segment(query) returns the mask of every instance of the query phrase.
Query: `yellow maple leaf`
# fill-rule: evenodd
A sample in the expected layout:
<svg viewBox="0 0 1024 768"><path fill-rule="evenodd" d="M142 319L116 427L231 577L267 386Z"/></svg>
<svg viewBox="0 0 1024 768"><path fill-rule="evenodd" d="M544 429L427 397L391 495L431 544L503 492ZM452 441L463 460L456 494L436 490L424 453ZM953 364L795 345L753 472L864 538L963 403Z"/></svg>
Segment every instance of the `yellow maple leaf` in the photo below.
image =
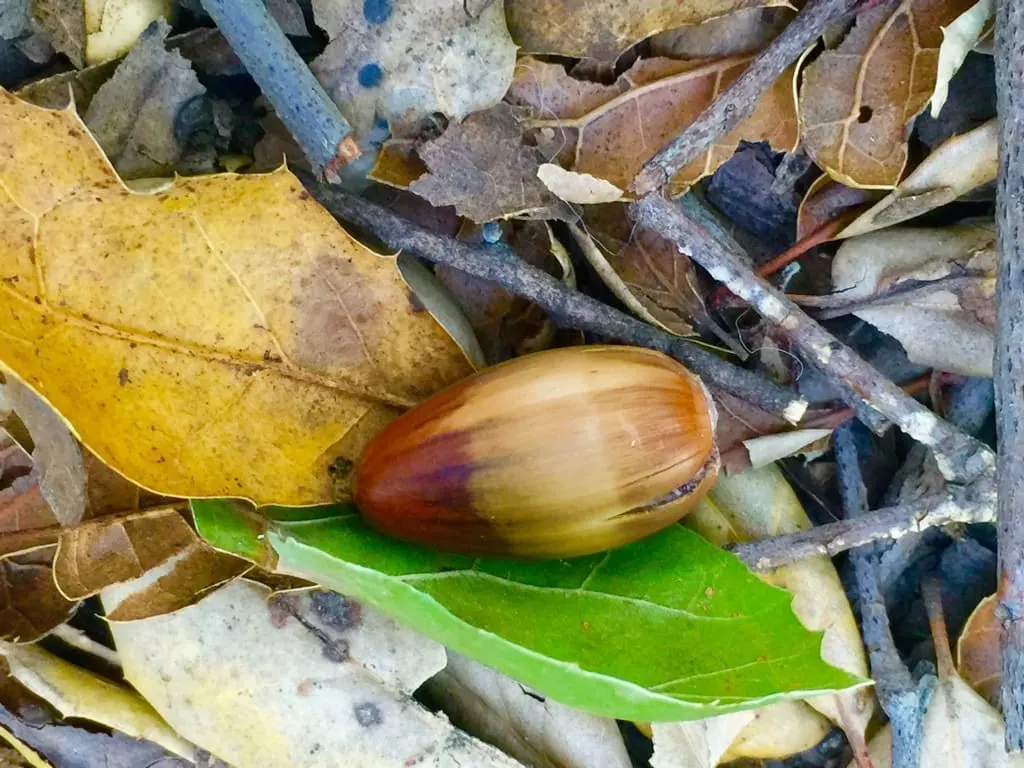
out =
<svg viewBox="0 0 1024 768"><path fill-rule="evenodd" d="M350 237L286 169L257 177L229 174L182 179L145 195L128 190L120 180L73 110L51 111L31 106L0 88L0 361L54 406L90 450L134 482L168 496L239 496L261 503L308 504L328 501L332 494L327 468L338 455L352 460L373 433L402 410L470 372L466 358L431 316L413 303L393 257L375 254Z"/></svg>

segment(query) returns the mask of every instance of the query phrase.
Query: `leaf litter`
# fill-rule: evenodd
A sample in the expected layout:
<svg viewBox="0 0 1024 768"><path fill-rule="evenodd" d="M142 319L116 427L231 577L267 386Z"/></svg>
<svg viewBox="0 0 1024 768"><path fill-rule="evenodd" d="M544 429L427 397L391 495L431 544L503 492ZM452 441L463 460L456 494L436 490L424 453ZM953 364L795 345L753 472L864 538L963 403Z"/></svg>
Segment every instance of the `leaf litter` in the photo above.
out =
<svg viewBox="0 0 1024 768"><path fill-rule="evenodd" d="M475 368L544 348L600 341L493 283L363 245L329 218L279 162L303 169L305 157L217 29L194 27L198 2L182 17L163 0L48 1L0 11L0 65L13 49L28 73L8 82L51 113L0 92L0 278L0 353L9 392L0 439L0 632L14 673L0 693L0 729L21 754L61 766L69 750L84 749L110 765L206 761L206 751L237 765L314 765L320 757L382 767L454 759L475 765L710 766L738 759L787 759L794 768L844 759L837 724L859 755L875 705L870 687L842 688L868 675L856 623L835 568L826 557L807 558L763 577L780 587L750 638L803 648L787 680L762 653L724 697L716 682L743 654L726 643L687 642L687 657L672 656L662 629L625 644L646 621L625 609L608 616L589 604L571 627L554 586L572 564L450 566L449 560L279 508L274 519L182 514L186 498L241 496L262 503L314 504L346 495L344 465L387 420ZM691 338L791 386L813 388L785 340L741 310L673 244L632 224L623 196L643 162L702 112L793 19L793 9L756 2L572 4L556 0L380 2L282 0L266 4L355 129L366 158L345 172L344 185L447 237L520 255L568 288L613 304L653 327ZM956 373L990 377L996 259L990 211L997 124L964 100L978 81L991 4L961 0L896 0L864 10L766 89L754 112L671 180L670 196L694 190L723 214L703 223L759 260L791 243L794 214L799 260L771 276L841 337L852 311L864 354L881 347L934 369L928 391L938 412ZM837 516L829 438L844 406L822 397L798 429L751 403L715 390L725 477L689 523L718 547L801 530ZM939 698L928 712L925 750L957 764L998 764L1001 717L940 664ZM991 603L983 603L960 637L960 675L991 697L999 682ZM656 680L682 663L705 665L705 682L659 702ZM68 641L94 614L101 595L116 651ZM735 565L702 581L698 606L735 598ZM410 582L400 563L439 568L450 590ZM662 568L650 589L693 576L691 555ZM156 708L162 726L137 742L136 706ZM907 559L890 587L903 602L920 566ZM613 716L635 718L653 742L624 738ZM51 717L34 732L17 715L28 700ZM456 726L422 708L410 695L421 685ZM483 572L507 580L499 595L481 599ZM623 570L622 589L638 588L648 563ZM887 730L870 743L875 766L886 765ZM591 570L587 585L603 588L616 569ZM81 665L37 654L37 639ZM930 103L945 127L914 118ZM912 618L892 615L894 626L913 637ZM606 688L562 667L590 668ZM264 175L214 174L219 169L263 169ZM311 580L361 599L311 590ZM116 736L99 744L90 719ZM750 598L772 587L747 578ZM517 580L536 592L519 602ZM183 649L196 665L177 669Z"/></svg>

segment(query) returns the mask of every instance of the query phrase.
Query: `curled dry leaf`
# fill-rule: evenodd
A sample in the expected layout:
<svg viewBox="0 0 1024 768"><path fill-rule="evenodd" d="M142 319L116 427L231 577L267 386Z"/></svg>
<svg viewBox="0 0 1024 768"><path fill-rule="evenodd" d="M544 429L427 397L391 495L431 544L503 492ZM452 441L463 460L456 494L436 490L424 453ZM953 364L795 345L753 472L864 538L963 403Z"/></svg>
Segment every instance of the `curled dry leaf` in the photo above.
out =
<svg viewBox="0 0 1024 768"><path fill-rule="evenodd" d="M999 706L1000 688L1002 669L1001 639L1002 627L995 614L998 596L991 595L980 602L970 616L961 633L957 646L957 669L964 681L993 706Z"/></svg>
<svg viewBox="0 0 1024 768"><path fill-rule="evenodd" d="M761 50L784 29L793 18L793 10L788 7L754 7L740 10L696 24L670 29L652 36L647 43L650 47L650 55L680 59L717 58L753 54Z"/></svg>
<svg viewBox="0 0 1024 768"><path fill-rule="evenodd" d="M544 185L555 195L568 203L583 204L597 204L614 202L622 198L623 191L606 180L589 175L566 170L557 164L545 163L538 168L538 176Z"/></svg>
<svg viewBox="0 0 1024 768"><path fill-rule="evenodd" d="M963 135L952 137L938 147L905 179L889 194L856 219L839 234L838 238L847 238L891 226L916 217L952 201L978 187L995 180L998 168L998 124L995 118Z"/></svg>
<svg viewBox="0 0 1024 768"><path fill-rule="evenodd" d="M826 51L804 70L800 94L800 122L804 148L828 174L845 185L863 187L891 187L897 185L907 161L907 126L925 106L934 91L941 30L972 5L972 0L906 0L878 4L858 13L851 29L836 47Z"/></svg>
<svg viewBox="0 0 1024 768"><path fill-rule="evenodd" d="M195 758L195 747L175 733L143 698L136 693L74 665L36 646L22 646L2 645L0 649L10 669L10 674L35 695L45 700L66 718L83 718L120 731L134 738L145 739L161 746L168 751L190 760Z"/></svg>
<svg viewBox="0 0 1024 768"><path fill-rule="evenodd" d="M487 667L449 650L447 666L424 684L424 690L459 727L499 747L509 755L534 768L628 768L632 765L614 719L598 717L560 704Z"/></svg>
<svg viewBox="0 0 1024 768"><path fill-rule="evenodd" d="M148 573L148 585L120 604L107 618L112 621L132 620L174 611L192 604L222 584L244 573L250 566L244 561L215 551L196 535L177 509L163 507L113 519L105 518L89 521L62 534L54 561L53 576L61 592L70 599L80 600L95 594L110 585L136 579Z"/></svg>
<svg viewBox="0 0 1024 768"><path fill-rule="evenodd" d="M392 258L375 255L346 234L286 170L255 177L224 175L183 179L155 194L134 194L123 186L73 111L47 112L0 91L0 212L7 225L0 238L0 308L6 331L0 339L0 359L62 413L92 452L140 485L174 496L244 496L268 502L305 504L334 496L327 468L336 457L354 458L373 432L402 410L470 371L464 356L427 313L416 310Z"/></svg>
<svg viewBox="0 0 1024 768"><path fill-rule="evenodd" d="M684 522L719 546L808 529L812 525L795 494L775 465L721 478L711 493ZM793 611L808 629L823 631L822 658L841 669L867 676L867 663L859 631L837 573L830 559L822 556L807 558L764 575L764 580L794 593ZM844 729L852 741L863 743L865 730L873 712L874 702L870 689L858 689L844 693L807 700L807 704ZM777 730L779 739L785 734L776 726L766 726L767 734L761 732L756 720L746 728L759 730L758 734L747 734L729 749L734 758L742 754L759 755L738 752L742 744L772 743L772 732ZM815 719L808 714L804 728L810 730ZM765 725L774 721L773 715L763 718ZM794 736L805 732L793 731Z"/></svg>
<svg viewBox="0 0 1024 768"><path fill-rule="evenodd" d="M33 0L32 7L34 19L48 36L53 47L67 56L77 68L97 64L119 57L128 51L150 23L160 18L173 19L175 7L173 0Z"/></svg>
<svg viewBox="0 0 1024 768"><path fill-rule="evenodd" d="M883 196L884 192L845 186L835 181L826 174L822 174L810 185L798 208L796 240L800 241L814 233L824 226L843 217L848 221L852 221L860 211L864 210Z"/></svg>
<svg viewBox="0 0 1024 768"><path fill-rule="evenodd" d="M950 81L960 68L969 52L976 47L986 31L991 31L990 24L995 12L995 0L978 0L975 4L942 30L943 37L938 56L936 82L931 99L930 115L937 119L947 99Z"/></svg>
<svg viewBox="0 0 1024 768"><path fill-rule="evenodd" d="M537 149L523 143L523 127L507 105L501 104L485 111L475 113L461 123L450 125L443 135L418 147L417 153L429 171L409 184L409 189L436 206L453 205L459 214L480 223L512 216L571 220L575 217L570 208L550 191L537 175L544 158Z"/></svg>
<svg viewBox="0 0 1024 768"><path fill-rule="evenodd" d="M0 559L0 639L11 642L28 643L34 642L70 618L78 607L78 601L65 598L56 587L52 575L51 561L53 554L53 547L23 555Z"/></svg>
<svg viewBox="0 0 1024 768"><path fill-rule="evenodd" d="M308 619L295 620L291 605L267 601L267 590L238 580L195 605L169 615L110 626L128 679L179 733L230 764L264 768L308 764L310 754L328 756L332 765L368 765L392 768L415 764L426 768L459 765L487 768L514 768L518 763L455 729L444 718L425 710L411 698L411 691L445 665L444 648L391 622L368 607L330 613L334 625L325 639L322 624L311 631ZM103 592L104 605L112 609L126 588L116 587Z"/></svg>
<svg viewBox="0 0 1024 768"><path fill-rule="evenodd" d="M368 134L376 116L392 122L392 133L403 135L421 119L438 111L456 121L498 103L509 86L515 62L516 49L506 26L502 0L401 0L393 2L364 2L360 0L312 0L316 23L326 31L331 41L311 68L360 136Z"/></svg>
<svg viewBox="0 0 1024 768"><path fill-rule="evenodd" d="M653 34L678 27L697 24L746 8L785 4L780 0L622 0L612 3L580 4L571 0L506 0L508 23L514 40L524 52L560 54L571 57L613 60L627 47Z"/></svg>
<svg viewBox="0 0 1024 768"><path fill-rule="evenodd" d="M835 256L832 272L833 284L845 308L901 342L911 362L969 376L991 376L994 347L995 308L994 299L997 263L995 226L992 222L961 224L943 229L895 228L860 236L844 243Z"/></svg>
<svg viewBox="0 0 1024 768"><path fill-rule="evenodd" d="M694 120L748 66L749 56L706 61L680 61L666 58L640 59L612 85L579 84L561 66L527 57L519 61L508 98L527 109L532 119L529 124L540 131L538 146L547 151L549 160L564 156L572 170L602 178L622 189L627 189L640 168L668 140ZM793 88L794 68L790 68L762 95L753 114L716 142L708 151L681 170L668 186L671 194L680 194L691 184L714 171L732 156L740 141L768 141L777 151L792 151L799 137Z"/></svg>

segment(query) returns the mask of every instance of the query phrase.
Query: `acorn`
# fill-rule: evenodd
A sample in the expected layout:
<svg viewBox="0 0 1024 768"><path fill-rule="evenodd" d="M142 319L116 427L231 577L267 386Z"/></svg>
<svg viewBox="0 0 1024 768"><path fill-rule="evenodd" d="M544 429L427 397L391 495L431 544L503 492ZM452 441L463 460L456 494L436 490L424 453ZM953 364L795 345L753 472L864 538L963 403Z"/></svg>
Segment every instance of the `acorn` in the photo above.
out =
<svg viewBox="0 0 1024 768"><path fill-rule="evenodd" d="M388 535L447 552L537 558L560 558L578 556L619 547L658 531L682 518L714 484L720 464L714 434L716 416L712 402L700 379L670 357L648 349L614 346L584 346L540 352L500 364L454 384L396 419L374 436L361 455L354 470L353 493L358 510L373 527Z"/></svg>

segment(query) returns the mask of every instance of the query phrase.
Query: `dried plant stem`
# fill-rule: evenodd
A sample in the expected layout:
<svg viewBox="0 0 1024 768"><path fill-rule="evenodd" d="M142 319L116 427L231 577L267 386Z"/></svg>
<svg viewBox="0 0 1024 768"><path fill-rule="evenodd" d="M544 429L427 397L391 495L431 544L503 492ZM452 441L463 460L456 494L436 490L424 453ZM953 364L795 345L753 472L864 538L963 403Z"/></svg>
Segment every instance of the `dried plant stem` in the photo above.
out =
<svg viewBox="0 0 1024 768"><path fill-rule="evenodd" d="M273 106L277 114L303 150L315 170L329 180L336 180L339 169L359 155L358 146L350 136L351 127L267 11L263 0L202 0L202 4Z"/></svg>
<svg viewBox="0 0 1024 768"><path fill-rule="evenodd" d="M645 164L634 180L631 190L639 196L647 195L664 187L676 173L709 148L714 141L752 114L762 94L831 25L839 21L865 2L865 0L811 0L796 17L751 63L746 70L707 107L696 120L670 141Z"/></svg>
<svg viewBox="0 0 1024 768"><path fill-rule="evenodd" d="M871 675L875 682L877 696L893 727L892 768L919 768L924 706L927 689L918 685L898 653L892 634L880 583L877 543L872 543L850 553L860 614L862 635L869 656ZM834 444L842 504L846 518L852 520L863 518L867 511L867 501L851 424L846 424L835 431Z"/></svg>
<svg viewBox="0 0 1024 768"><path fill-rule="evenodd" d="M1000 137L996 211L1001 259L997 287L997 321L995 363L995 393L999 441L998 500L999 604L997 610L1003 624L1001 700L1006 724L1006 745L1008 752L1024 751L1024 391L1021 384L1024 373L1024 145L1024 92L1020 91L1024 76L1024 5L1018 0L998 0L996 14L996 79Z"/></svg>
<svg viewBox="0 0 1024 768"><path fill-rule="evenodd" d="M547 273L526 263L505 245L476 246L431 232L371 202L318 182L307 174L298 173L304 184L327 209L342 221L372 234L390 248L406 251L434 263L441 263L496 284L535 303L547 312L557 324L591 332L632 344L659 350L676 358L711 384L795 423L803 416L808 404L798 396L755 373L731 364L691 342L653 327L568 287Z"/></svg>
<svg viewBox="0 0 1024 768"><path fill-rule="evenodd" d="M995 458L986 446L937 416L904 392L811 318L781 292L753 272L742 254L724 245L693 219L701 217L699 211L690 216L673 203L655 196L649 196L632 205L633 217L639 225L649 227L674 243L680 253L688 255L737 296L744 300L786 337L806 361L823 371L841 387L846 401L863 421L877 431L888 422L894 423L910 436L933 450L940 470L948 480L967 483L993 471ZM688 197L682 203L691 207L699 204Z"/></svg>

